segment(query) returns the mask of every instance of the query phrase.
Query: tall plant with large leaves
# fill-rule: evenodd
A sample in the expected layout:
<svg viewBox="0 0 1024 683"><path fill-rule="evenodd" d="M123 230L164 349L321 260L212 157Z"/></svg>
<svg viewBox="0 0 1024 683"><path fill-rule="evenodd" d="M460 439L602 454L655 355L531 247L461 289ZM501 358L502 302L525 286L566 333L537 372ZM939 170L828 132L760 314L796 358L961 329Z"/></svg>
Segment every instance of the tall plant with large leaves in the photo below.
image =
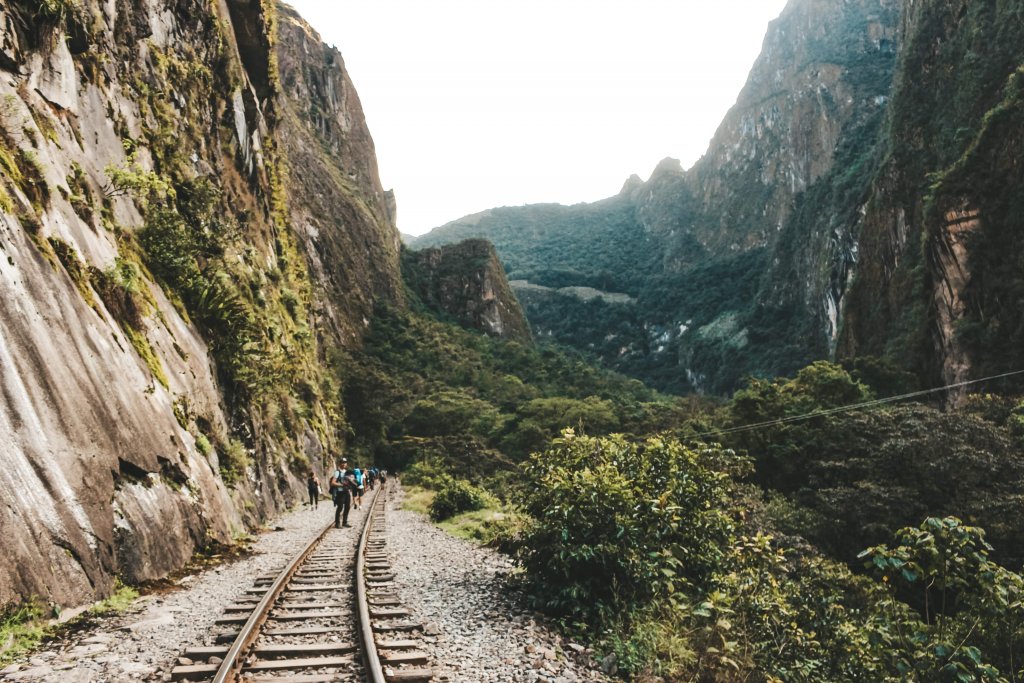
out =
<svg viewBox="0 0 1024 683"><path fill-rule="evenodd" d="M904 528L897 532L895 547L877 546L860 553L867 564L890 589L890 610L879 610L886 616L878 620L875 632L904 680L923 683L931 681L1016 683L1024 678L1024 577L989 560L991 546L985 541L983 529L964 524L954 517L926 519L918 528ZM908 619L901 605L901 598L918 609L913 619Z"/></svg>

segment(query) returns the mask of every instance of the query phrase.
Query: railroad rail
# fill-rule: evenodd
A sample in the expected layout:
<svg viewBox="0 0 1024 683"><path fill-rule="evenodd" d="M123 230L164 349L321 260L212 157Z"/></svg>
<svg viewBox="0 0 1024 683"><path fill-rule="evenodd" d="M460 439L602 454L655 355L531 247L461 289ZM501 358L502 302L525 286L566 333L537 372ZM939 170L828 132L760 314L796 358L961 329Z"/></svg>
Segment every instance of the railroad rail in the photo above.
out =
<svg viewBox="0 0 1024 683"><path fill-rule="evenodd" d="M423 628L402 605L392 586L394 576L387 553L386 487L378 487L363 518L357 547L351 532L328 526L278 572L259 576L253 585L215 623L226 630L211 634L213 645L187 648L171 673L172 680L198 680L219 683L324 683L338 681L376 683L417 683L431 680L434 675L415 635Z"/></svg>

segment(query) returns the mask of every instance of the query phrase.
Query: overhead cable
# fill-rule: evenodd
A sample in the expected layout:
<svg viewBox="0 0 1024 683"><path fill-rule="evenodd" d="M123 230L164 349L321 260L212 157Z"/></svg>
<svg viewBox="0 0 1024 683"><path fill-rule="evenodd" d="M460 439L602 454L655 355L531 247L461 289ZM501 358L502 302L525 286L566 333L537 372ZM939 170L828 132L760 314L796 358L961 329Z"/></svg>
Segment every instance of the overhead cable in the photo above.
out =
<svg viewBox="0 0 1024 683"><path fill-rule="evenodd" d="M992 376L960 382L933 388L853 404L815 411L801 415L791 416L697 434L691 438L700 439L712 436L718 436L753 430L765 427L800 421L873 407L879 405L890 403L976 384L1017 375L1024 374L1024 369Z"/></svg>

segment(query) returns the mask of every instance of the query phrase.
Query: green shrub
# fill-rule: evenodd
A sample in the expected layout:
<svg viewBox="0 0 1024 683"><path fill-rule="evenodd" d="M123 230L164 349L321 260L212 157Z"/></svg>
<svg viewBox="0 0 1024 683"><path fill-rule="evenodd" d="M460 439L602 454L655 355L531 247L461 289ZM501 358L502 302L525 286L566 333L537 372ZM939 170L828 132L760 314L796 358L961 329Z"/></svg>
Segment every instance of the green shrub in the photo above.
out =
<svg viewBox="0 0 1024 683"><path fill-rule="evenodd" d="M875 602L886 599L885 593L866 578L854 576L845 565L780 549L773 539L762 534L732 538L721 573L683 609L661 614L675 632L687 633L698 658L693 667L707 677L701 680L728 681L783 681L803 683L872 681L896 683L883 673L888 670L879 661L869 628ZM654 668L658 671L665 656L659 649L653 653Z"/></svg>
<svg viewBox="0 0 1024 683"><path fill-rule="evenodd" d="M212 451L212 446L208 438L200 432L195 438L197 450L205 457L208 457Z"/></svg>
<svg viewBox="0 0 1024 683"><path fill-rule="evenodd" d="M202 281L200 269L197 260L199 249L196 233L173 206L157 205L149 208L146 213L146 224L139 234L139 243L143 247L147 264L153 272L173 289L180 292L189 293L195 292L200 286Z"/></svg>
<svg viewBox="0 0 1024 683"><path fill-rule="evenodd" d="M439 463L432 459L415 462L402 472L402 481L406 484L434 490L440 489L447 480L447 476Z"/></svg>
<svg viewBox="0 0 1024 683"><path fill-rule="evenodd" d="M1021 403L1014 407L1011 413L1007 419L1007 426L1011 435L1018 444L1024 441L1024 403Z"/></svg>
<svg viewBox="0 0 1024 683"><path fill-rule="evenodd" d="M282 288L280 294L281 301L290 315L295 319L301 308L301 301L296 293L292 289L286 288Z"/></svg>
<svg viewBox="0 0 1024 683"><path fill-rule="evenodd" d="M474 398L465 392L455 391L440 391L417 401L403 422L408 434L420 436L442 436L467 432L486 435L494 431L500 422L497 411L490 403Z"/></svg>
<svg viewBox="0 0 1024 683"><path fill-rule="evenodd" d="M494 499L492 503L481 509L456 515L448 520L441 522L439 526L452 535L506 552L510 552L516 547L529 524L530 520L520 512L508 506L495 506L498 500Z"/></svg>
<svg viewBox="0 0 1024 683"><path fill-rule="evenodd" d="M82 297L88 305L95 308L96 304L89 280L88 270L73 247L59 237L49 236L48 240L54 252L68 274L71 278Z"/></svg>
<svg viewBox="0 0 1024 683"><path fill-rule="evenodd" d="M732 531L728 496L730 482L721 465L743 461L718 447L688 448L673 440L654 438L635 444L618 435L605 438L578 436L568 431L545 452L532 456L531 477L544 485L535 487L527 497L526 511L537 521L524 536L520 556L540 605L555 612L591 621L611 618L618 613L641 607L659 598L669 599L691 584L705 581L720 565Z"/></svg>
<svg viewBox="0 0 1024 683"><path fill-rule="evenodd" d="M75 6L72 0L39 0L35 5L33 17L38 21L45 23L60 24L74 11Z"/></svg>
<svg viewBox="0 0 1024 683"><path fill-rule="evenodd" d="M435 521L447 520L457 514L482 509L488 504L490 498L487 492L463 480L452 480L443 485L437 493L429 508L430 517Z"/></svg>
<svg viewBox="0 0 1024 683"><path fill-rule="evenodd" d="M232 486L242 478L250 464L250 459L247 451L243 443L236 439L232 439L220 449L219 467L222 478L227 485Z"/></svg>
<svg viewBox="0 0 1024 683"><path fill-rule="evenodd" d="M89 270L90 281L109 312L123 328L130 327L138 330L143 328L143 318L148 312L148 303L143 294L144 285L138 264L118 257L113 265L104 271L91 266Z"/></svg>
<svg viewBox="0 0 1024 683"><path fill-rule="evenodd" d="M1021 680L1019 645L1024 637L1024 577L989 560L990 547L981 528L966 525L954 517L940 518L929 517L918 527L901 529L895 534L897 545L871 547L860 554L869 569L881 579L892 597L876 607L882 616L875 628L874 639L879 645L879 657L912 681L992 681L998 683ZM914 613L898 609L898 598L915 607Z"/></svg>
<svg viewBox="0 0 1024 683"><path fill-rule="evenodd" d="M16 160L20 171L22 179L20 184L23 191L35 207L45 207L49 201L50 193L50 188L46 180L45 170L36 153L32 150L18 149Z"/></svg>

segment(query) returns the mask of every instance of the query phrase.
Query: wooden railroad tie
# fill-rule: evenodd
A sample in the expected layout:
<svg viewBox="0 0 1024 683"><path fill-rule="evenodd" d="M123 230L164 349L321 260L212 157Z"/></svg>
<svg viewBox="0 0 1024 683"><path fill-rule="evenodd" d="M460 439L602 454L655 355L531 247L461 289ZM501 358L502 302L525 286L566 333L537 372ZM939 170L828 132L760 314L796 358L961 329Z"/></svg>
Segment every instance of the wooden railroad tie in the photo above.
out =
<svg viewBox="0 0 1024 683"><path fill-rule="evenodd" d="M380 653L380 658L383 663L389 665L416 664L426 664L429 660L428 655L422 652L414 651L412 652L384 652Z"/></svg>
<svg viewBox="0 0 1024 683"><path fill-rule="evenodd" d="M281 671L296 669L340 667L350 665L355 661L349 656L329 656L300 659L258 661L243 667L242 672ZM217 672L219 665L209 664L174 667L171 672L172 681L183 680L200 680L207 679Z"/></svg>
<svg viewBox="0 0 1024 683"><path fill-rule="evenodd" d="M433 680L434 673L432 669L385 669L385 677L388 682L401 683L415 683Z"/></svg>

